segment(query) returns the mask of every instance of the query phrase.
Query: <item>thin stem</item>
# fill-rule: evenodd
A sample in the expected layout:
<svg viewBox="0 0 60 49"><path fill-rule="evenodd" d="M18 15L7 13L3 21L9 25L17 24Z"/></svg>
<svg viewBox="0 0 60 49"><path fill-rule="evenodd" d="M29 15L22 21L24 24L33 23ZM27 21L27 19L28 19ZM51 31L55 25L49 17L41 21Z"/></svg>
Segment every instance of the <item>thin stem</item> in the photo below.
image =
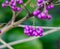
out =
<svg viewBox="0 0 60 49"><path fill-rule="evenodd" d="M12 47L0 38L0 42L4 44L4 45L10 49L14 49Z"/></svg>
<svg viewBox="0 0 60 49"><path fill-rule="evenodd" d="M12 22L13 24L8 26L8 24L10 24L11 21L7 22L9 23L3 28L2 29L2 34L10 29L14 27L14 25L17 26L15 25L16 23L20 24L21 23L26 20L28 18L26 17L22 19L21 18L21 22L20 21L20 19L18 23L18 21L15 23L13 23L15 17L14 15L16 14L13 12L13 16L14 16L12 19L13 21ZM20 12L19 11L16 15L16 18L18 16Z"/></svg>
<svg viewBox="0 0 60 49"><path fill-rule="evenodd" d="M47 1L43 1L44 5L44 7L43 11L47 10L46 9L46 3L45 2Z"/></svg>
<svg viewBox="0 0 60 49"><path fill-rule="evenodd" d="M24 5L26 6L27 5L32 1L30 0L28 0Z"/></svg>
<svg viewBox="0 0 60 49"><path fill-rule="evenodd" d="M16 14L15 18L19 15L23 9L21 9L21 11L20 11Z"/></svg>
<svg viewBox="0 0 60 49"><path fill-rule="evenodd" d="M2 34L1 35L9 30L14 27L16 27L24 21L33 16L32 14L31 16L32 13L28 14L26 15L28 16L26 16L20 20L11 25L8 26L4 28L2 28ZM39 9L40 7L38 9L38 6L35 10ZM43 4L44 4L44 3L43 2ZM27 17L28 17L28 18L27 19Z"/></svg>
<svg viewBox="0 0 60 49"><path fill-rule="evenodd" d="M15 26L16 24L16 26L20 24L29 18L26 18L30 15L28 13L27 16L26 16L20 20L14 23Z"/></svg>
<svg viewBox="0 0 60 49"><path fill-rule="evenodd" d="M54 3L60 3L60 0L59 0Z"/></svg>
<svg viewBox="0 0 60 49"><path fill-rule="evenodd" d="M36 28L35 24L36 25L35 23L36 21L35 22L35 17L33 15L33 25L32 28L34 25L35 30Z"/></svg>
<svg viewBox="0 0 60 49"><path fill-rule="evenodd" d="M12 19L14 19L14 20L12 20L12 24L15 19L20 13L23 10L21 9L21 11L18 12L18 13L15 15L15 12L14 11L12 11L13 12L13 16L15 15L15 17L12 17ZM31 0L29 0L24 5L27 6L31 2ZM8 26L11 23L11 20L8 22L6 26ZM16 3L16 0L15 0Z"/></svg>
<svg viewBox="0 0 60 49"><path fill-rule="evenodd" d="M14 23L15 19L15 11L12 10L13 14L12 19L12 25ZM16 0L14 0L14 1L16 5Z"/></svg>
<svg viewBox="0 0 60 49"><path fill-rule="evenodd" d="M32 1L30 0L29 0L24 4L25 6L25 7ZM21 8L21 11L16 14L16 18L22 10ZM24 9L23 6L22 8Z"/></svg>
<svg viewBox="0 0 60 49"><path fill-rule="evenodd" d="M60 30L60 27L54 27L42 26L36 26L36 28L42 27L44 29L56 29ZM25 27L25 25L18 25L18 27ZM34 28L35 28L35 26L31 26Z"/></svg>
<svg viewBox="0 0 60 49"><path fill-rule="evenodd" d="M12 25L14 23L15 19L15 11L11 11L13 12L12 21Z"/></svg>
<svg viewBox="0 0 60 49"><path fill-rule="evenodd" d="M26 6L32 1L30 0L29 0L24 4L22 4L22 7L25 8L26 12L29 13L30 13Z"/></svg>
<svg viewBox="0 0 60 49"><path fill-rule="evenodd" d="M2 27L2 31L1 36L4 32L5 33L12 28L17 27L17 25L21 24L21 23L27 19L27 16L24 17L24 18L16 22L15 23L3 28Z"/></svg>
<svg viewBox="0 0 60 49"><path fill-rule="evenodd" d="M15 41L7 44L12 45L13 45L26 42L39 38L42 38L38 36L39 37L31 37L20 40ZM55 29L51 30L44 32L42 37L46 36L46 35L56 32L54 31L58 31L58 29ZM0 48L2 48L6 47L6 45L1 45Z"/></svg>
<svg viewBox="0 0 60 49"><path fill-rule="evenodd" d="M11 25L8 26L4 28L2 28L2 34L6 32L12 28L16 27L23 22L29 18L33 16L32 14L31 16L32 13L28 14L26 15L28 16L26 16L20 20ZM37 9L42 8L40 7L38 8L37 6ZM44 4L43 2L42 4ZM46 1L46 3L47 3L47 2ZM36 9L35 8L35 10L36 10Z"/></svg>
<svg viewBox="0 0 60 49"><path fill-rule="evenodd" d="M22 7L27 11L25 12L30 13L27 7L23 4L22 3Z"/></svg>
<svg viewBox="0 0 60 49"><path fill-rule="evenodd" d="M55 6L60 5L60 4L54 4Z"/></svg>

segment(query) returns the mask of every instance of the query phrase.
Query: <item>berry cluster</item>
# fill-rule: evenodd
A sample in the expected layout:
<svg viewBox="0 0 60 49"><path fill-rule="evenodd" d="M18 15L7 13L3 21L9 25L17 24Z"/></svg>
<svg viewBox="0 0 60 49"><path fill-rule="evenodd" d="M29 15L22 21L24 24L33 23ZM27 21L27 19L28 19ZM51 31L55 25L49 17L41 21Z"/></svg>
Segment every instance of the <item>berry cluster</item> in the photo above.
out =
<svg viewBox="0 0 60 49"><path fill-rule="evenodd" d="M48 5L47 5L46 9L49 10L54 8L54 4L52 3Z"/></svg>
<svg viewBox="0 0 60 49"><path fill-rule="evenodd" d="M46 4L48 6L46 7L48 10L54 8L54 4L52 2L49 4L50 3ZM44 5L40 3L46 2L46 0L37 0L37 6L39 7Z"/></svg>
<svg viewBox="0 0 60 49"><path fill-rule="evenodd" d="M33 15L38 17L40 19L45 19L43 20L50 19L53 17L50 15L46 15L48 14L48 10L46 10L41 13L40 10L37 10L33 12Z"/></svg>
<svg viewBox="0 0 60 49"><path fill-rule="evenodd" d="M12 0L10 1L6 0L3 4L2 2L2 7L4 7L4 8L8 6L10 6L11 7L13 11L20 11L21 9L21 8L16 6L16 3L21 4L19 5L23 4L23 0Z"/></svg>
<svg viewBox="0 0 60 49"><path fill-rule="evenodd" d="M42 10L38 9L34 11L33 10L33 14L32 12L33 16L36 16L40 19L44 19L44 20L48 19L48 20L52 18L52 16L48 14L48 10L52 9L53 7L54 9L54 4L53 3L49 4L46 3L46 5L44 2L47 0L37 0L37 6L40 7L44 10ZM31 26L25 26L24 29L24 33L28 36L43 36L43 28L39 27L40 28L34 28ZM2 5L3 9L4 8L8 6L10 6L12 10L16 12L17 11L21 11L21 8L19 6L18 8L16 4L19 3L17 4L22 5L23 4L23 0L9 0L11 1L6 0ZM44 3L44 4L40 4L43 3ZM1 34L1 30L0 32ZM45 6L46 6L46 7L45 8ZM44 8L42 8L42 7L43 7Z"/></svg>
<svg viewBox="0 0 60 49"><path fill-rule="evenodd" d="M41 27L37 28L38 29L31 27L33 26L25 26L24 29L24 33L28 36L43 36L43 29Z"/></svg>
<svg viewBox="0 0 60 49"><path fill-rule="evenodd" d="M47 18L48 20L52 18L52 16L48 14L48 10L49 10L51 9L54 8L54 4L52 3L51 4L48 4L48 5L46 4L46 7L44 7L45 6L44 4L43 5L41 3L44 3L44 0L37 0L37 5L38 5L38 7L43 7L43 11L42 12L39 10L38 9L33 12L33 16L37 16L39 19L43 19L46 20ZM46 8L44 9L44 8Z"/></svg>

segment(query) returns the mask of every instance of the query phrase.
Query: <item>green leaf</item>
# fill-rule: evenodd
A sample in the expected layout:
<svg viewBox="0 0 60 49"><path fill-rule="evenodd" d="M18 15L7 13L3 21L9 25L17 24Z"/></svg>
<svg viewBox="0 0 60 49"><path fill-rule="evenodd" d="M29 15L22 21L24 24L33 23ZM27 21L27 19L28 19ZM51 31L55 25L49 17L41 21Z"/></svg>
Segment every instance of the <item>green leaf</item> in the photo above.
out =
<svg viewBox="0 0 60 49"><path fill-rule="evenodd" d="M23 29L23 28L16 27L18 28L14 28L7 32L7 33L3 35L3 38L7 43L12 42L23 39L28 38L30 38L24 34ZM42 49L42 42L37 39L33 40L32 40L28 42L22 43L17 44L13 46L14 48L15 49Z"/></svg>

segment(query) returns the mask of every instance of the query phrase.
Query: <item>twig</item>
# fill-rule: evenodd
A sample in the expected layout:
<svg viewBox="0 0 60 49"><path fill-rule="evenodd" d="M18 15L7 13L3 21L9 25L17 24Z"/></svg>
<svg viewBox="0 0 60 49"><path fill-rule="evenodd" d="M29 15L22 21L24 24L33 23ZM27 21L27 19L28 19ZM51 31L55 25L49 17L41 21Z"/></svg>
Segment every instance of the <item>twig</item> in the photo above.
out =
<svg viewBox="0 0 60 49"><path fill-rule="evenodd" d="M5 29L8 29L8 30L6 30L7 31L9 30L8 28L12 29L11 28L13 28L13 24L12 25L9 24L11 23L11 20L6 25L4 28L2 28L3 31L2 31L2 34L3 34L3 32L5 32ZM15 15L15 12L13 11L13 18L12 18L12 24L15 18L19 15L20 12L21 12L22 10ZM27 3L31 2L28 0ZM28 5L26 4L25 6ZM11 26L11 28L10 27ZM29 2L28 1L29 1ZM14 15L15 15L15 16ZM24 18L23 19L24 19ZM10 26L9 25L10 25Z"/></svg>
<svg viewBox="0 0 60 49"><path fill-rule="evenodd" d="M11 25L8 26L2 29L2 34L1 35L12 28L17 26L23 22L24 21L33 16L32 13L29 13L29 14L20 20ZM37 9L42 8L40 7L38 8L37 6ZM47 3L47 2L46 1L46 3ZM44 4L44 3L43 2L43 4ZM36 10L36 9L35 8L35 10Z"/></svg>
<svg viewBox="0 0 60 49"><path fill-rule="evenodd" d="M4 28L2 28L2 33L0 34L1 36L4 32L5 33L12 28L16 27L24 21L28 19L26 18L30 15L25 16L23 19L22 19L16 22L15 23L8 26Z"/></svg>
<svg viewBox="0 0 60 49"><path fill-rule="evenodd" d="M15 11L12 10L13 15L12 18L12 23L10 24L13 24L15 20ZM16 0L14 0L14 1L16 5Z"/></svg>
<svg viewBox="0 0 60 49"><path fill-rule="evenodd" d="M27 9L26 5L22 4L22 8L24 8L27 13L30 14L29 10Z"/></svg>
<svg viewBox="0 0 60 49"><path fill-rule="evenodd" d="M11 29L11 28L15 27L20 24L24 21L31 17L30 16L32 16L31 13L29 13L29 11L28 12L29 14L22 19L14 23L14 20L15 20L15 12L13 11L12 24L2 29L2 35L3 33ZM39 36L38 37L30 37L30 38L26 38L26 39L18 40L20 40L6 44L2 39L0 39L1 42L6 45L2 45L2 46L0 46L0 48L2 48L7 46L8 48L13 49L10 45L14 45L19 43L23 43L24 42L30 41L34 39L39 38ZM43 34L43 36L47 35L56 31L58 31L58 29L57 28L52 30L50 30L46 32ZM27 11L27 8L24 6ZM34 28L35 26L33 26ZM8 44L10 44L8 45ZM38 8L37 9L38 9ZM18 15L17 15L18 16ZM29 16L29 17L28 16ZM50 29L51 29L51 28ZM60 29L60 28L59 28Z"/></svg>
<svg viewBox="0 0 60 49"><path fill-rule="evenodd" d="M26 6L27 5L32 1L30 0L28 0L24 5Z"/></svg>
<svg viewBox="0 0 60 49"><path fill-rule="evenodd" d="M18 12L18 13L15 15L15 12L14 11L12 11L13 12L13 15L14 17L11 18L14 19L14 20L12 20L12 24L16 17L20 14L20 13L25 8L21 9L21 11ZM24 5L27 6L27 4L29 4L31 0L29 0ZM9 24L11 24L11 20L5 26L8 26ZM15 1L16 2L16 0ZM15 15L15 16L14 15Z"/></svg>
<svg viewBox="0 0 60 49"><path fill-rule="evenodd" d="M14 23L15 19L15 11L11 11L13 12L12 21L12 25Z"/></svg>
<svg viewBox="0 0 60 49"><path fill-rule="evenodd" d="M56 3L60 2L60 0L57 0Z"/></svg>
<svg viewBox="0 0 60 49"><path fill-rule="evenodd" d="M16 27L24 21L33 16L31 12L30 14L29 14L20 20L11 25L8 26L4 28L2 28L2 34L1 35L7 31L14 27ZM37 6L37 9L42 8L40 7L38 8ZM47 2L46 1L46 3L47 3ZM44 3L43 2L43 4L44 4ZM35 8L35 10L36 10L36 9Z"/></svg>
<svg viewBox="0 0 60 49"><path fill-rule="evenodd" d="M41 38L39 36L37 37L31 37L20 40L18 40L14 42L8 43L9 45L13 45L26 42L39 38ZM54 30L50 30L46 32L44 32L42 37L46 36L46 35L56 32L54 31L58 31L58 29L52 29ZM6 47L6 45L1 45L0 48L2 48Z"/></svg>
<svg viewBox="0 0 60 49"><path fill-rule="evenodd" d="M24 4L25 6L25 7L32 1L30 0L29 0ZM21 11L16 14L16 18L19 14L19 13L25 8L21 9Z"/></svg>
<svg viewBox="0 0 60 49"><path fill-rule="evenodd" d="M10 49L14 49L12 47L0 38L0 42L4 44L4 45Z"/></svg>
<svg viewBox="0 0 60 49"><path fill-rule="evenodd" d="M33 28L37 28L42 27L44 29L59 29L60 31L60 27L54 27L42 26L32 26ZM18 25L18 27L25 27L27 25Z"/></svg>
<svg viewBox="0 0 60 49"><path fill-rule="evenodd" d="M55 4L55 6L60 5L60 4Z"/></svg>
<svg viewBox="0 0 60 49"><path fill-rule="evenodd" d="M18 12L15 16L15 12L13 11L12 23L14 22L15 18L16 18L22 10L21 8L21 10L20 12ZM28 14L30 14L29 10L26 8L24 4L22 4L22 7L20 7L24 9L25 7L25 11L26 10Z"/></svg>

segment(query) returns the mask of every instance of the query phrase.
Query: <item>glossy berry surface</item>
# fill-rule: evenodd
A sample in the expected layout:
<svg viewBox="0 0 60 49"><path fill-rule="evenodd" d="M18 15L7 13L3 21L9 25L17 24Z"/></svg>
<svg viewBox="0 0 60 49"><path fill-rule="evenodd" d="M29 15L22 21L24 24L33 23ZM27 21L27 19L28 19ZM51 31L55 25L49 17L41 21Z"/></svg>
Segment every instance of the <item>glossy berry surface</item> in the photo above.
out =
<svg viewBox="0 0 60 49"><path fill-rule="evenodd" d="M46 5L46 7L40 3L43 3L47 0L37 0L37 5L38 7L42 7L43 9L41 12L39 8L39 11L38 9L33 12L33 16L37 16L39 19L48 20L46 19L50 20L52 17L52 16L48 14L49 10L54 8L54 4L52 3L48 5Z"/></svg>
<svg viewBox="0 0 60 49"><path fill-rule="evenodd" d="M32 12L30 12L33 13L29 16L33 15L31 16L35 16L40 19L47 20L47 19L49 20L53 17L49 14L49 10L54 8L54 4L52 3L51 3L47 5L45 4L47 3L43 3L47 0L37 0L37 6L38 8ZM2 2L2 7L4 8L8 6L10 6L12 10L12 11L17 12L21 11L22 8L18 7L17 4L22 5L23 4L23 0L17 0L13 1L15 0L9 0L11 1L6 0L3 4ZM40 28L34 28L31 26L25 26L24 29L24 33L28 36L43 36L43 28L39 27ZM30 14L30 13L29 13L29 14Z"/></svg>
<svg viewBox="0 0 60 49"><path fill-rule="evenodd" d="M24 29L24 33L28 36L41 36L39 35L43 36L43 28L39 27L40 28L34 28L31 26L25 26Z"/></svg>
<svg viewBox="0 0 60 49"><path fill-rule="evenodd" d="M21 8L19 6L18 8L16 4L18 3L19 4L23 4L23 0L19 0L13 1L15 0L11 0L9 1L7 0L3 3L2 4L3 9L5 7L10 6L12 10L16 12L17 11L21 11Z"/></svg>
<svg viewBox="0 0 60 49"><path fill-rule="evenodd" d="M36 15L40 14L40 10L35 10L33 13L34 16L38 16Z"/></svg>

